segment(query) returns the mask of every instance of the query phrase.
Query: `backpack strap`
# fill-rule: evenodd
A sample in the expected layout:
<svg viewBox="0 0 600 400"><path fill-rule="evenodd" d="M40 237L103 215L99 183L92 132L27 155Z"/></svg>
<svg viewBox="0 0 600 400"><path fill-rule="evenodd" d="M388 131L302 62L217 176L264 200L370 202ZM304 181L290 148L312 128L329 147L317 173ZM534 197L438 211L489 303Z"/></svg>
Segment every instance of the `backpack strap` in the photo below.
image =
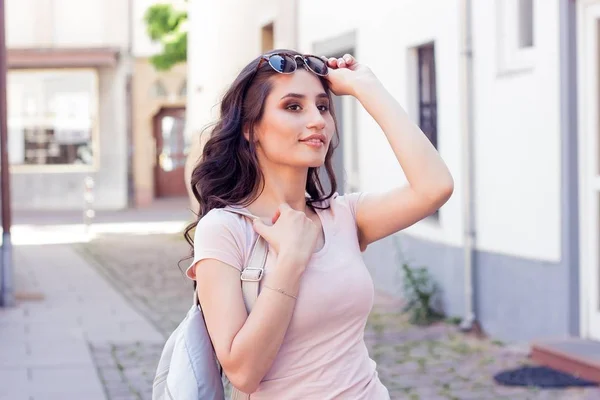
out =
<svg viewBox="0 0 600 400"><path fill-rule="evenodd" d="M265 239L258 235L252 246L248 262L243 269L240 276L244 303L249 314L254 305L258 296L260 288L260 282L263 278L265 266L268 254L268 244ZM230 212L241 215L252 220L258 218L245 210L232 207L225 207L224 210ZM242 392L232 386L231 400L250 400L249 395ZM199 306L198 295L194 289L194 305Z"/></svg>
<svg viewBox="0 0 600 400"><path fill-rule="evenodd" d="M241 276L242 292L246 308L249 314L252 309L258 296L260 288L260 282L264 274L264 268L266 263L268 252L268 244L265 239L258 235L252 246L248 263L242 271ZM252 220L258 218L245 210L231 207L225 207L224 210L244 216ZM249 395L242 392L232 386L231 400L246 400L251 399Z"/></svg>
<svg viewBox="0 0 600 400"><path fill-rule="evenodd" d="M240 277L242 286L242 292L247 311L249 314L259 294L260 284L264 274L264 268L266 263L268 252L268 243L258 234L256 239L252 245L248 261L241 273ZM241 215L252 220L258 218L245 210L231 207L225 207L224 210Z"/></svg>

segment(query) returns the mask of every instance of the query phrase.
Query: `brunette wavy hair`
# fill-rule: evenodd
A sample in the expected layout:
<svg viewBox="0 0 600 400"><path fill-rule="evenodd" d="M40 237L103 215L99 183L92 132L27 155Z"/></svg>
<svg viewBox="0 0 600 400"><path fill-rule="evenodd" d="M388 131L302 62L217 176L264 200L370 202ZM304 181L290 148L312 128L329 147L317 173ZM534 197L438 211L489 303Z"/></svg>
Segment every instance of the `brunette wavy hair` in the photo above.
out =
<svg viewBox="0 0 600 400"><path fill-rule="evenodd" d="M264 188L263 176L258 163L254 138L254 127L263 118L265 102L273 87L273 78L278 74L265 61L259 66L262 54L244 67L225 94L220 105L220 117L214 124L209 138L203 148L202 154L191 175L191 186L193 194L199 204L198 218L185 229L184 236L192 248L193 256L193 231L198 221L212 209L230 206L247 206L259 196ZM328 208L327 200L333 196L337 189L331 158L335 149L339 143L339 131L335 123L335 134L326 154L324 165L318 168L309 168L306 189L307 196L306 203L315 208ZM321 82L329 98L330 112L336 121L328 82L325 78L315 75ZM329 193L325 193L320 174L321 167L325 169L330 185ZM296 55L302 54L292 50L278 49L268 53L285 53ZM249 141L244 136L243 127L247 127L249 134ZM202 135L207 132L210 127L203 129Z"/></svg>

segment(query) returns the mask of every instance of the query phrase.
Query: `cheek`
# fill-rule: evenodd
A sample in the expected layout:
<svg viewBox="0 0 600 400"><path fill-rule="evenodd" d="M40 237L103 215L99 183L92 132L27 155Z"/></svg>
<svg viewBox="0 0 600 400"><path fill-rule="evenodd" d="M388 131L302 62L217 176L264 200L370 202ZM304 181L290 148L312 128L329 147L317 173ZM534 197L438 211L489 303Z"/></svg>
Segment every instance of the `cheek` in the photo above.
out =
<svg viewBox="0 0 600 400"><path fill-rule="evenodd" d="M266 151L287 148L296 144L299 136L302 132L302 124L296 119L292 118L284 113L274 113L269 116L270 118L262 125L261 129L262 133L259 137L260 144Z"/></svg>
<svg viewBox="0 0 600 400"><path fill-rule="evenodd" d="M327 127L326 129L328 134L332 136L335 132L335 122L333 116L329 113L328 112L326 118L326 123Z"/></svg>

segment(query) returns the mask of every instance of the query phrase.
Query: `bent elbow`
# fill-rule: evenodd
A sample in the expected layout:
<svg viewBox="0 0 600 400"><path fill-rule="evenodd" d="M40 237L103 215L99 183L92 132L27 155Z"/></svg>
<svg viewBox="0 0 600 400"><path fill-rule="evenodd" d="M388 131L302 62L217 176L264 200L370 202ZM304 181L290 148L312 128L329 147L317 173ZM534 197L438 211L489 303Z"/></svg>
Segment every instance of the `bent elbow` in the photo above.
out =
<svg viewBox="0 0 600 400"><path fill-rule="evenodd" d="M248 368L238 364L234 369L230 366L222 364L224 374L226 375L230 383L238 390L246 394L252 394L258 389L261 379L261 378L257 376L255 368Z"/></svg>
<svg viewBox="0 0 600 400"><path fill-rule="evenodd" d="M232 356L230 352L226 357L221 356L220 360L224 375L228 378L229 382L238 390L249 395L257 391L262 380L263 376L256 367L256 362L254 362L246 355Z"/></svg>
<svg viewBox="0 0 600 400"><path fill-rule="evenodd" d="M439 193L439 197L442 204L446 203L450 198L452 195L454 191L454 183L453 179L450 178L448 182L445 184L441 186Z"/></svg>
<svg viewBox="0 0 600 400"><path fill-rule="evenodd" d="M429 189L428 191L421 194L422 198L434 209L438 209L442 206L449 200L453 193L454 189L454 182L450 179L449 181L435 186Z"/></svg>
<svg viewBox="0 0 600 400"><path fill-rule="evenodd" d="M250 374L237 374L227 378L236 389L246 394L251 394L255 392L259 387L260 381L250 376Z"/></svg>

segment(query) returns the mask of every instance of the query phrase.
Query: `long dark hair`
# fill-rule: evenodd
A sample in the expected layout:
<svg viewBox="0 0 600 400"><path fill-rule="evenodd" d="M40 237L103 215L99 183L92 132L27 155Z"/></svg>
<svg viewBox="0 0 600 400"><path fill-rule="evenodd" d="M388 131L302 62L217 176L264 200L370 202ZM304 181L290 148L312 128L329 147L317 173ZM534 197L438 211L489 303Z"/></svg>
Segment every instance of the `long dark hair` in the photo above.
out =
<svg viewBox="0 0 600 400"><path fill-rule="evenodd" d="M263 176L258 163L254 141L254 127L262 118L266 99L272 88L272 77L278 74L265 62L258 68L262 55L249 63L240 73L225 94L221 102L220 117L213 127L210 137L204 146L201 157L191 174L191 186L193 194L199 204L197 220L186 228L184 234L185 238L192 248L193 255L193 239L191 233L198 221L212 209L228 206L247 206L259 196L264 188ZM324 165L330 184L330 191L326 194L319 175L319 168L309 168L306 186L307 204L315 208L328 208L326 200L332 197L337 188L331 160L333 152L339 143L339 132L335 123L335 135L326 154ZM315 75L319 78L329 98L330 111L336 121L328 82L325 78ZM270 53L278 53L301 54L291 50L274 50ZM249 140L244 136L243 127L248 128Z"/></svg>

